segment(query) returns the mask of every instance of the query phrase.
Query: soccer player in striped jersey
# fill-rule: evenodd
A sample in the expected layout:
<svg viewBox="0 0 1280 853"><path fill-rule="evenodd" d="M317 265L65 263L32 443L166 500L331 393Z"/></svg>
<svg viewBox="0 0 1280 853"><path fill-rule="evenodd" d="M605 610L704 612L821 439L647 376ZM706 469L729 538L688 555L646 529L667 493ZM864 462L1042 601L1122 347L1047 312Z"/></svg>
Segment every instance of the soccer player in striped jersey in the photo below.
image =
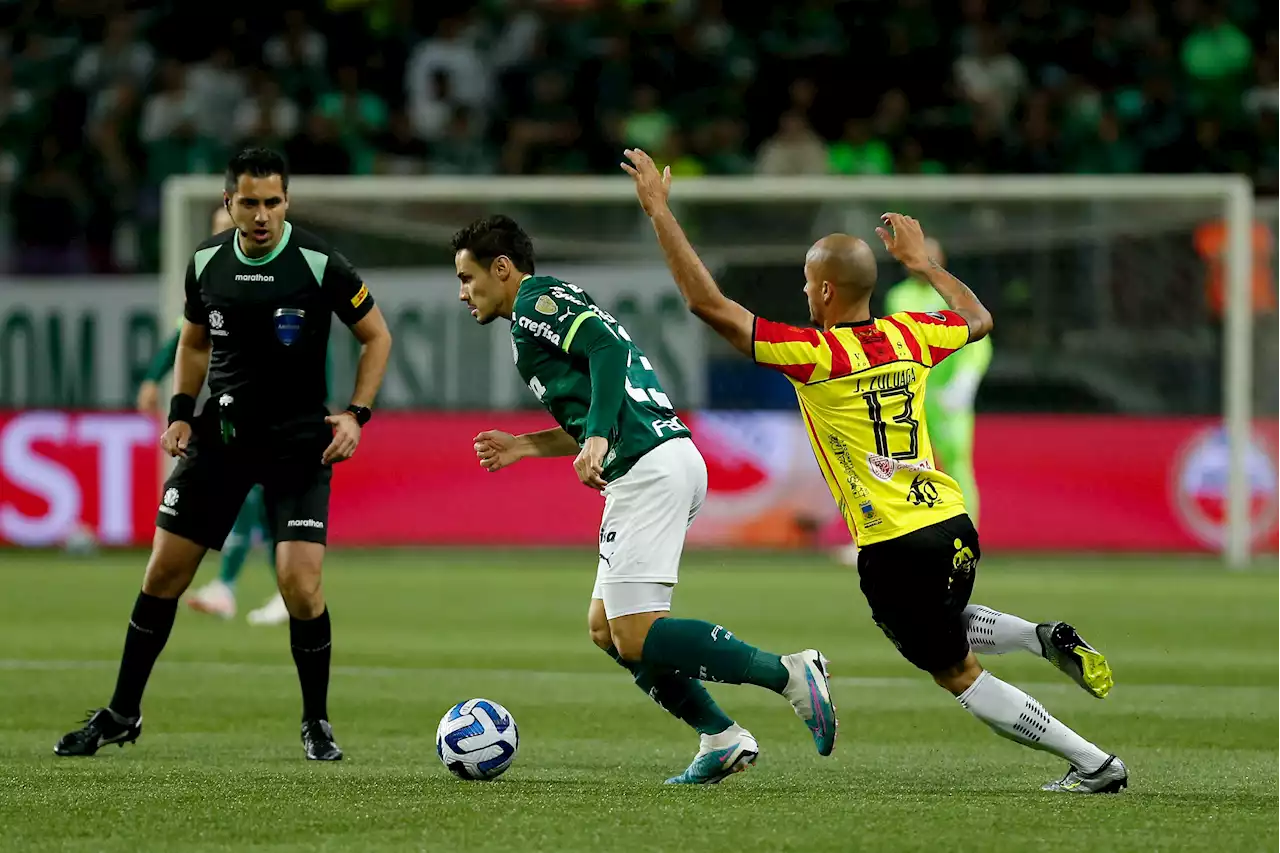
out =
<svg viewBox="0 0 1280 853"><path fill-rule="evenodd" d="M622 168L633 177L639 201L650 217L671 272L690 310L755 363L784 373L795 386L801 412L819 467L860 549L858 563L861 587L877 624L905 657L959 699L960 705L1003 737L1066 759L1071 766L1063 778L1045 785L1046 790L1081 793L1119 792L1129 782L1125 764L1052 717L1035 699L983 669L974 654L1025 651L1047 658L1094 696L1105 697L1113 681L1106 659L1064 622L1038 624L969 603L981 550L957 483L934 466L923 402L930 369L967 344L990 333L993 318L972 292L929 257L920 225L911 217L889 212L877 232L889 252L913 274L929 282L945 300L950 310L872 318L869 307L876 277L876 258L865 241L837 233L817 241L805 256L805 291L814 328L801 328L760 318L722 294L667 205L671 171L661 173L644 151L628 150Z"/></svg>

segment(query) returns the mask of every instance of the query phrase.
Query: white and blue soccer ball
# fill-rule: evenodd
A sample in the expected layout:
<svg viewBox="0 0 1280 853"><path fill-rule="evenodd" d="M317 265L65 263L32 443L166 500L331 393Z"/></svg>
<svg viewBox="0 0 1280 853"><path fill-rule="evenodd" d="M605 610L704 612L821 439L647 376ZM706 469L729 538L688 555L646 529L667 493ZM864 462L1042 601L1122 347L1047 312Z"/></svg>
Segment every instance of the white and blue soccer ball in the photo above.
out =
<svg viewBox="0 0 1280 853"><path fill-rule="evenodd" d="M450 772L464 780L492 780L507 770L515 759L519 744L518 728L512 716L501 704L480 698L475 698L456 705L445 714L439 723L436 740L437 752L441 760Z"/></svg>

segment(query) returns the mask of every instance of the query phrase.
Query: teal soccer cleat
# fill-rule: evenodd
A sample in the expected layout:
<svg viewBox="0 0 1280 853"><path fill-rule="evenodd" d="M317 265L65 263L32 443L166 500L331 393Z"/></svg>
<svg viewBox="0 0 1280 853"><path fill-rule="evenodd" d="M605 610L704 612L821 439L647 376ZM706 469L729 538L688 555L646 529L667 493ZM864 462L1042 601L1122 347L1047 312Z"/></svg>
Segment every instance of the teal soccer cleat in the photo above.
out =
<svg viewBox="0 0 1280 853"><path fill-rule="evenodd" d="M757 761L759 746L751 733L735 723L723 732L713 735L702 735L700 749L688 768L681 774L667 780L666 784L717 784L735 773L745 771Z"/></svg>
<svg viewBox="0 0 1280 853"><path fill-rule="evenodd" d="M818 753L823 756L829 756L834 748L838 723L835 706L830 694L826 658L818 651L810 649L798 653L782 656L781 660L791 676L783 694L791 703L798 717L805 723L813 737Z"/></svg>

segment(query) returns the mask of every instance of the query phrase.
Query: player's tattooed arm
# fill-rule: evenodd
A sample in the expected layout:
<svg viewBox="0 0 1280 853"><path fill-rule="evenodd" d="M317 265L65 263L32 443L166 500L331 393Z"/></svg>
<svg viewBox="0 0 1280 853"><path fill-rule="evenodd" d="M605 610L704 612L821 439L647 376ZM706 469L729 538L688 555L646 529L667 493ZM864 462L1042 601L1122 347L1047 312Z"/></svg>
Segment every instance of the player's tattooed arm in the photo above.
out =
<svg viewBox="0 0 1280 853"><path fill-rule="evenodd" d="M966 320L969 327L969 342L977 341L989 334L993 327L993 317L972 291L962 282L948 272L927 253L922 227L914 218L895 213L885 213L882 218L885 226L875 229L889 252L915 276L929 282L944 299L950 308Z"/></svg>
<svg viewBox="0 0 1280 853"><path fill-rule="evenodd" d="M498 471L525 458L536 457L557 457L576 456L579 451L578 443L560 427L516 436L499 430L491 430L479 433L473 440L474 448L482 467L491 472Z"/></svg>
<svg viewBox="0 0 1280 853"><path fill-rule="evenodd" d="M620 165L635 180L637 196L644 210L650 217L668 266L689 310L745 355L751 356L753 352L754 315L739 303L725 296L695 251L667 203L670 181L670 169L666 169L660 174L650 156L637 148L624 152L630 163Z"/></svg>

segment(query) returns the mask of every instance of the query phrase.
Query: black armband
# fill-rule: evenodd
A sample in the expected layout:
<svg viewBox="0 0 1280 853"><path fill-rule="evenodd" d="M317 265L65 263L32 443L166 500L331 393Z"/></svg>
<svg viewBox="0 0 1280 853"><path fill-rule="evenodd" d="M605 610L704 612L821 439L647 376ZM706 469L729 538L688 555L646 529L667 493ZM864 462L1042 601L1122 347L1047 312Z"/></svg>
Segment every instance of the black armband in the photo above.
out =
<svg viewBox="0 0 1280 853"><path fill-rule="evenodd" d="M194 419L196 402L195 398L187 394L177 393L171 399L167 423L172 424L177 421L181 421L189 423Z"/></svg>

